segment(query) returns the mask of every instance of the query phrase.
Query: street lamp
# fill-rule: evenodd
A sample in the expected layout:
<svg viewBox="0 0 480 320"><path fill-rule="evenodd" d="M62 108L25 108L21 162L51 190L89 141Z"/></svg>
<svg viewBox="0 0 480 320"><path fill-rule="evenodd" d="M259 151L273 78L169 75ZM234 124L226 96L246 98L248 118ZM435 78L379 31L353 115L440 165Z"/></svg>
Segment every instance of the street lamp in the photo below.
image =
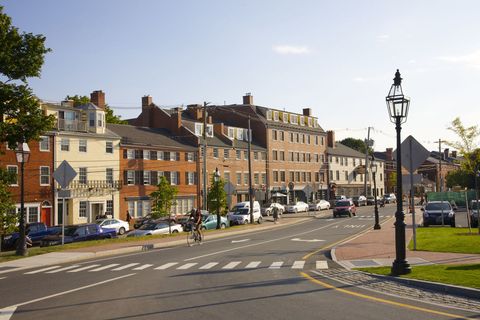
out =
<svg viewBox="0 0 480 320"><path fill-rule="evenodd" d="M395 214L395 236L396 258L392 265L391 272L394 275L401 275L410 273L411 269L406 259L406 255L405 222L404 223L405 216L403 210L401 156L401 124L406 122L408 114L410 99L404 96L401 84L402 79L398 69L396 70L394 81L386 98L386 102L389 114L390 121L396 125L396 141L397 147L396 151L397 199L397 210Z"/></svg>
<svg viewBox="0 0 480 320"><path fill-rule="evenodd" d="M214 173L214 178L216 194L217 206L216 210L217 218L217 227L215 228L220 229L221 227L220 206L220 203L218 185L220 178L220 173L217 166Z"/></svg>
<svg viewBox="0 0 480 320"><path fill-rule="evenodd" d="M27 249L26 236L25 213L24 200L24 164L28 162L30 154L30 150L27 143L21 143L15 151L17 162L20 163L21 173L20 205L19 230L19 238L16 250L16 255L23 256L28 255Z"/></svg>
<svg viewBox="0 0 480 320"><path fill-rule="evenodd" d="M379 216L377 198L376 178L377 166L377 164L374 164L374 159L373 157L371 164L371 169L374 187L374 202L375 208L374 206L375 221L374 230L378 230L382 228L381 227L379 223Z"/></svg>

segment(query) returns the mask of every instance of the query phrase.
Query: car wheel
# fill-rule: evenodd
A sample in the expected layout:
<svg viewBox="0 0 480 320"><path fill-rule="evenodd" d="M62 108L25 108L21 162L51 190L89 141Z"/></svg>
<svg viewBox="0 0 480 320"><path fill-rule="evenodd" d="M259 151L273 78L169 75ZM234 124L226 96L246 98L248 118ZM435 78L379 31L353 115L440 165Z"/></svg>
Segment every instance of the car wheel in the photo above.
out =
<svg viewBox="0 0 480 320"><path fill-rule="evenodd" d="M178 233L178 230L174 229L176 230L172 230L172 235L174 233Z"/></svg>
<svg viewBox="0 0 480 320"><path fill-rule="evenodd" d="M226 224L222 223L220 227L222 228L220 229L225 229L226 228Z"/></svg>
<svg viewBox="0 0 480 320"><path fill-rule="evenodd" d="M258 224L261 224L263 221L262 217L259 217L257 221Z"/></svg>
<svg viewBox="0 0 480 320"><path fill-rule="evenodd" d="M126 231L124 227L121 227L118 232L119 235L123 235L125 232Z"/></svg>
<svg viewBox="0 0 480 320"><path fill-rule="evenodd" d="M245 225L249 224L249 220L245 220L244 223Z"/></svg>

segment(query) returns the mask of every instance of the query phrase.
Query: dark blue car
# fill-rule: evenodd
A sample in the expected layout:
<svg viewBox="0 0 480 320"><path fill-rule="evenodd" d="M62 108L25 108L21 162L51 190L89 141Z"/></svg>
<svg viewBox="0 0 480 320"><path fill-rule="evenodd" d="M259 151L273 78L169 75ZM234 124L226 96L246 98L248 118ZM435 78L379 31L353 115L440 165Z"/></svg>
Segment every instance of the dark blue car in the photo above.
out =
<svg viewBox="0 0 480 320"><path fill-rule="evenodd" d="M64 235L65 233L64 243L70 243L84 241L94 240L98 240L116 237L116 229L103 229L96 224L82 224L78 225L65 226ZM48 246L57 245L62 243L61 227L57 233L57 234L44 237L41 242L41 246Z"/></svg>
<svg viewBox="0 0 480 320"><path fill-rule="evenodd" d="M47 227L44 223L40 222L36 222L34 223L30 223L26 225L26 234L31 241L33 245L40 244L44 237L49 235L54 234L58 231L58 227ZM2 246L3 249L7 250L16 248L18 243L19 237L20 237L18 232L15 232L9 235L4 238L4 242Z"/></svg>

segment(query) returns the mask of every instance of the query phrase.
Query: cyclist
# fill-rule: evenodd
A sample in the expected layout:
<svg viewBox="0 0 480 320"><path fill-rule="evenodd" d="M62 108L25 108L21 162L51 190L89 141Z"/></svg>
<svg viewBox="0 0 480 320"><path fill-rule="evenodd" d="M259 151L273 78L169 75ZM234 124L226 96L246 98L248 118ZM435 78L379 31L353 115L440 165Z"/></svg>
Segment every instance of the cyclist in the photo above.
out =
<svg viewBox="0 0 480 320"><path fill-rule="evenodd" d="M190 220L192 221L192 228L195 227L195 231L198 232L199 237L200 237L199 241L201 241L203 237L201 230L202 218L201 212L200 209L192 209L190 216Z"/></svg>
<svg viewBox="0 0 480 320"><path fill-rule="evenodd" d="M274 223L276 224L278 220L278 208L276 204L276 201L274 204L273 210L272 208L273 214Z"/></svg>

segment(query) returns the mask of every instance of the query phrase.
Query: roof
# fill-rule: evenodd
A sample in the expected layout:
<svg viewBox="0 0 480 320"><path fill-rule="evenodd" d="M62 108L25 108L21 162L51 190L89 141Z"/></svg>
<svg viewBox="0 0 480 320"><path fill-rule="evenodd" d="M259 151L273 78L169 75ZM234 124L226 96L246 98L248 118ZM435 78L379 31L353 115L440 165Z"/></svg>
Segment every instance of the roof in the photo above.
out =
<svg viewBox="0 0 480 320"><path fill-rule="evenodd" d="M50 131L51 133L55 135L66 136L80 136L98 138L119 139L122 137L120 136L111 130L108 129L108 123L104 133L89 132L81 131L74 131L60 130L56 130Z"/></svg>
<svg viewBox="0 0 480 320"><path fill-rule="evenodd" d="M173 138L171 133L169 130L144 127L118 124L107 124L107 128L120 136L122 145L131 145L152 146L180 149L190 151L197 151L195 147L183 143Z"/></svg>
<svg viewBox="0 0 480 320"><path fill-rule="evenodd" d="M292 114L313 118L318 120L318 118L313 116L306 116L303 114L297 113L295 112L285 111L269 108L260 106L256 106L257 114L261 115L265 120L268 125L271 126L293 130L304 130L314 132L325 133L324 129L319 125L317 126L319 127L313 127L296 125L279 121L273 121L267 120L267 111L272 110L273 110L281 112L286 112Z"/></svg>
<svg viewBox="0 0 480 320"><path fill-rule="evenodd" d="M76 106L75 109L86 110L100 110L104 111L105 110L100 108L94 104L90 102L89 103L81 105Z"/></svg>
<svg viewBox="0 0 480 320"><path fill-rule="evenodd" d="M360 158L364 158L365 154L346 146L338 142L336 142L336 146L335 148L329 147L327 147L327 154L330 155L335 155L351 157Z"/></svg>

